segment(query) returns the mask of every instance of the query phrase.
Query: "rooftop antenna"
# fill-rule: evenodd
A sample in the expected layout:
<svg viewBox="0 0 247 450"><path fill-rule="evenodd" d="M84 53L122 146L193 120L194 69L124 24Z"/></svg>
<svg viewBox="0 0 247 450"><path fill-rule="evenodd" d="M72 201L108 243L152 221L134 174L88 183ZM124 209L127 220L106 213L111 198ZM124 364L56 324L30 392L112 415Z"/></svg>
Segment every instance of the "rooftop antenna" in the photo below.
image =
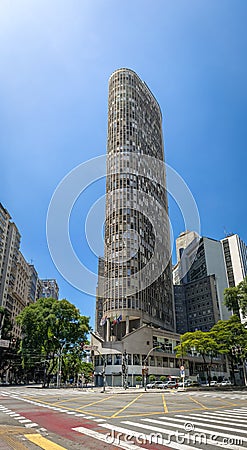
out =
<svg viewBox="0 0 247 450"><path fill-rule="evenodd" d="M225 225L224 227L224 234L225 238L235 235L234 234L233 232L229 232L227 231Z"/></svg>

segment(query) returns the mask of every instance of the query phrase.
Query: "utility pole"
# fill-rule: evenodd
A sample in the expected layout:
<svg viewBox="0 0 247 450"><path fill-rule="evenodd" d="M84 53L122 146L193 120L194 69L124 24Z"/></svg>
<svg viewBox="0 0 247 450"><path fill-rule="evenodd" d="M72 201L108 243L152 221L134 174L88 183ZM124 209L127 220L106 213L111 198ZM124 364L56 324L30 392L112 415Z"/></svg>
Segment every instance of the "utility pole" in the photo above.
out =
<svg viewBox="0 0 247 450"><path fill-rule="evenodd" d="M126 350L124 350L122 357L122 383L125 390L128 388L128 366Z"/></svg>
<svg viewBox="0 0 247 450"><path fill-rule="evenodd" d="M62 356L64 347L66 344L67 343L65 339L63 340L59 339L54 335L53 337L59 342L60 346L60 347L58 355L58 360L57 377L57 388L60 388L61 384L62 366Z"/></svg>
<svg viewBox="0 0 247 450"><path fill-rule="evenodd" d="M144 367L143 366L144 380L144 388L146 392L147 390L146 386L147 384L147 370L148 370L146 366L147 366L148 360L148 358L152 351L159 348L162 348L162 345L158 345L160 346L156 346L151 349L146 356L143 363Z"/></svg>

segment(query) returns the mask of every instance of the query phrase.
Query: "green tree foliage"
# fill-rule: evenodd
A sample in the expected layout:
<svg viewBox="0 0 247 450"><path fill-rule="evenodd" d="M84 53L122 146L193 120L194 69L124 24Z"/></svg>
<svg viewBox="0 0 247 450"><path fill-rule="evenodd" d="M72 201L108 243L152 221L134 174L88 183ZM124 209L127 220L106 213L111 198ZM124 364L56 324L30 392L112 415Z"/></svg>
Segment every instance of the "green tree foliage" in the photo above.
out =
<svg viewBox="0 0 247 450"><path fill-rule="evenodd" d="M232 376L235 384L234 369L234 365L242 360L247 359L247 330L243 324L242 324L238 315L234 315L228 320L220 320L207 332L203 332L199 330L194 332L188 332L181 336L181 343L175 348L176 356L182 358L189 354L198 353L203 359L209 382L211 378L210 374L213 357L219 354L226 355L231 365Z"/></svg>
<svg viewBox="0 0 247 450"><path fill-rule="evenodd" d="M233 311L234 315L238 315L240 318L240 314L241 312L243 318L247 318L247 277L235 287L227 288L224 291L224 300L225 304L229 310Z"/></svg>
<svg viewBox="0 0 247 450"><path fill-rule="evenodd" d="M142 376L138 375L135 377L136 382L138 383L142 382Z"/></svg>
<svg viewBox="0 0 247 450"><path fill-rule="evenodd" d="M83 353L83 343L87 343L87 334L89 331L89 318L81 315L78 309L66 299L58 300L51 298L41 298L35 303L25 307L16 320L22 327L23 338L21 344L20 352L22 357L22 363L25 370L43 367L44 375L44 384L50 380L51 376L57 372L59 354L62 358L62 368L68 375L65 362L67 358L68 361L67 366L70 366L72 372L76 372L79 366Z"/></svg>
<svg viewBox="0 0 247 450"><path fill-rule="evenodd" d="M210 332L205 332L198 330L194 332L188 332L181 336L181 342L175 349L177 357L183 357L187 354L191 354L196 353L202 357L209 382L210 384L211 374L211 368L213 357L217 355L218 349L218 344L214 338L214 334Z"/></svg>
<svg viewBox="0 0 247 450"><path fill-rule="evenodd" d="M154 375L150 375L149 378L149 382L153 382L156 381L156 376Z"/></svg>
<svg viewBox="0 0 247 450"><path fill-rule="evenodd" d="M88 383L92 382L93 379L94 367L92 363L82 362L81 367L81 376L84 381L84 382L87 386Z"/></svg>
<svg viewBox="0 0 247 450"><path fill-rule="evenodd" d="M238 362L240 358L241 359L245 359L247 356L247 330L241 322L237 315L233 315L230 319L226 321L220 320L212 327L211 331L217 344L219 353L227 355L231 365L232 374L234 379L234 364ZM234 381L235 384L235 378Z"/></svg>

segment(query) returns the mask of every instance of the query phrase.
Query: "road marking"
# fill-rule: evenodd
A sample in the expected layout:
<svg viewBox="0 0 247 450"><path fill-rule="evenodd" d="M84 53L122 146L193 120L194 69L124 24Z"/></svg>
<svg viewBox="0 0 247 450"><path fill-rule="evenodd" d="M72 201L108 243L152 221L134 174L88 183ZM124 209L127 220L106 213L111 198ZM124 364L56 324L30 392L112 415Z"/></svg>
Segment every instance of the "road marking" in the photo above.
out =
<svg viewBox="0 0 247 450"><path fill-rule="evenodd" d="M166 395L162 394L162 398L163 402L164 410L165 413L168 413L168 410L165 398L165 396Z"/></svg>
<svg viewBox="0 0 247 450"><path fill-rule="evenodd" d="M195 399L192 398L194 397L188 396L192 401L200 405L202 408L207 409L209 408L205 406L200 402Z"/></svg>
<svg viewBox="0 0 247 450"><path fill-rule="evenodd" d="M217 416L210 419L206 417L202 417L202 415L196 414L192 414L194 415L189 415L189 418L192 418L192 420L199 420L205 422L210 422L229 425L233 425L237 424L241 425L241 427L247 428L247 426L246 421L242 421L245 423L244 424L240 423L239 419L230 419L226 418L226 420L217 420L219 419ZM185 415L179 414L175 416L188 419L188 415ZM222 415L220 418L223 419Z"/></svg>
<svg viewBox="0 0 247 450"><path fill-rule="evenodd" d="M54 409L52 405L50 403L43 401L41 402L43 403L38 402L40 403L34 402L33 404L41 406L45 408L52 409L50 410ZM79 409L66 407L68 408L65 410L60 411L62 412L66 412L70 410L75 412L81 413L81 411L85 406ZM104 418L108 419L110 417L104 415L96 414L90 411L90 414L95 417ZM30 403L30 401L25 398L21 398L21 402L22 401ZM100 401L104 401L110 398L115 397L115 395L100 400ZM99 403L99 401L95 402L92 403L94 404ZM21 417L24 418L26 417ZM86 406L88 406L87 404ZM3 412L5 412L4 410Z"/></svg>
<svg viewBox="0 0 247 450"><path fill-rule="evenodd" d="M67 449L45 438L39 434L25 434L24 437L41 448L45 450L65 450Z"/></svg>
<svg viewBox="0 0 247 450"><path fill-rule="evenodd" d="M228 427L220 426L216 424L214 425L208 423L206 424L208 428L214 428L223 430L236 431L237 431L242 434L247 434L247 430L239 429L235 427L233 428ZM201 424L200 421L201 418L193 418L192 416L193 425L203 425L205 424ZM184 420L180 419L173 418L169 418L169 420L176 420L181 423L184 423ZM180 415L176 415L176 417L180 417ZM161 417L159 418L163 420L163 418ZM145 420L150 420L148 419L142 419ZM215 420L214 422L216 423L217 421ZM231 424L229 425L233 425L235 424ZM247 442L247 439L243 439L246 440ZM210 422L210 420L207 421ZM239 425L242 426L242 424ZM189 417L191 417L190 415ZM187 417L188 419L188 416Z"/></svg>
<svg viewBox="0 0 247 450"><path fill-rule="evenodd" d="M2 435L1 437L5 443L7 443L10 448L17 450L27 450L27 447L25 446L20 442L13 436L7 435Z"/></svg>
<svg viewBox="0 0 247 450"><path fill-rule="evenodd" d="M193 447L174 442L175 441L169 441L169 444L159 435L155 436L154 433L147 434L136 431L129 429L113 425L107 424L98 424L102 427L111 430L113 435L113 433L120 433L124 436L128 436L135 437L140 440L141 439L146 443L152 444L152 443L156 444L165 445L167 449L172 448L179 450L192 450L203 450L193 445ZM172 430L162 430L162 432L166 432L169 436L174 434ZM132 425L136 422L129 422ZM122 422L127 424L128 422Z"/></svg>
<svg viewBox="0 0 247 450"><path fill-rule="evenodd" d="M203 412L204 415L215 416L223 418L227 418L228 420L232 419L233 420L240 420L241 417L246 423L246 417L240 414L238 415L234 414L234 415L228 413L228 414L223 411L216 411L214 412Z"/></svg>
<svg viewBox="0 0 247 450"><path fill-rule="evenodd" d="M40 426L36 423L29 423L25 424L25 427L28 428L32 428L38 426Z"/></svg>
<svg viewBox="0 0 247 450"><path fill-rule="evenodd" d="M143 393L139 395L134 399L126 405L121 409L111 416L111 418L113 418L117 417L120 413L126 409L134 403L142 396L145 394Z"/></svg>
<svg viewBox="0 0 247 450"><path fill-rule="evenodd" d="M80 408L78 409L79 411L82 410L87 407L100 403L112 398L116 398L115 394L97 401L89 403L89 404L84 405Z"/></svg>
<svg viewBox="0 0 247 450"><path fill-rule="evenodd" d="M198 424L194 424L194 422L192 424L196 425L196 432L203 432L208 431L206 432L212 433L212 430L207 430L207 428L216 428L218 437L229 438L239 438L239 436L234 436L230 434L224 433L222 433L218 431L219 429L224 430L236 431L241 433L242 434L247 434L247 431L244 431L240 429L226 427L222 427L218 425L205 424L205 428L201 428L197 427ZM171 422L172 421L176 421L176 423L167 423L165 424L176 428L181 427L184 429L184 420L177 419L173 418L167 418L167 415L164 419L164 417L160 417L161 420L151 419L141 419L145 422L150 422L153 424L162 425L164 424L164 420L167 421ZM162 431L162 428L154 427L150 426L145 423L145 425L135 423L136 426L138 426L141 428L153 429L155 431ZM246 437L242 437L243 441L247 442L247 438ZM123 423L125 423L132 424L133 426L134 422L129 422L127 421ZM200 422L199 425L201 425Z"/></svg>
<svg viewBox="0 0 247 450"><path fill-rule="evenodd" d="M217 400L223 402L227 404L229 404L233 406L235 406L235 404L234 403L229 401L230 400L226 400L225 398L218 397L217 395Z"/></svg>
<svg viewBox="0 0 247 450"><path fill-rule="evenodd" d="M129 444L126 442L122 441L117 437L116 439L113 434L108 433L109 440L107 440L107 434L103 433L103 434L87 428L81 427L75 427L77 428L72 428L72 430L89 436L95 439L102 441L107 444L116 447L128 450L139 450L143 448L144 447L137 446L131 443ZM130 435L133 436L133 433Z"/></svg>
<svg viewBox="0 0 247 450"><path fill-rule="evenodd" d="M198 436L198 431L204 434L207 430L202 428L197 428L195 435L190 435L192 439L193 446L177 443L173 441L169 440L169 442L165 441L162 445L167 445L172 448L180 450L200 450L194 446L194 439L200 443L200 436ZM132 426L135 426L141 428L152 431L152 432L165 433L172 437L177 433L179 427L178 424L170 424L168 425L177 428L174 434L172 430L154 426L144 425L140 423L130 422L132 421L127 421L122 423ZM219 442L217 442L217 447L225 449L228 448L232 450L241 450L242 447L229 444L229 445L224 443L223 445ZM235 436L228 434L224 434L217 431L217 437L227 438L236 440L237 443L240 436ZM215 440L209 437L206 444L215 446ZM209 429L208 432L209 436L215 436ZM163 422L157 421L153 421L156 422L161 423ZM184 435L184 429L182 427L183 433ZM243 440L246 440L244 438L240 438ZM125 430L126 432L131 430ZM99 426L104 426L103 424ZM200 449L201 450L201 446Z"/></svg>

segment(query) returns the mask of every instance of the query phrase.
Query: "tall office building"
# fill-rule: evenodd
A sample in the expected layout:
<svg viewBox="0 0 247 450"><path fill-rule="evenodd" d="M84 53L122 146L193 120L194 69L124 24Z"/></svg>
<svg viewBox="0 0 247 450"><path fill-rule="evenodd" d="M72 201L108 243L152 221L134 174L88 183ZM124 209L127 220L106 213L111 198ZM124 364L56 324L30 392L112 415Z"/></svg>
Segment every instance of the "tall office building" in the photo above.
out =
<svg viewBox="0 0 247 450"><path fill-rule="evenodd" d="M34 303L39 298L38 295L38 287L39 281L38 274L33 264L29 264L29 275L30 283L29 281L28 300L28 304Z"/></svg>
<svg viewBox="0 0 247 450"><path fill-rule="evenodd" d="M238 285L247 275L247 246L240 238L237 234L233 234L221 240L223 248L227 275L228 283L229 287L233 287ZM240 312L241 322L247 322L247 318L242 316L241 310Z"/></svg>
<svg viewBox="0 0 247 450"><path fill-rule="evenodd" d="M14 310L14 301L13 294L15 282L17 274L18 259L19 255L20 239L21 237L18 229L15 224L11 221L11 217L7 210L0 203L0 272L0 305L7 309L11 317Z"/></svg>
<svg viewBox="0 0 247 450"><path fill-rule="evenodd" d="M119 340L125 335L145 324L149 324L174 332L174 312L168 211L164 164L164 156L162 130L162 118L159 105L150 90L134 71L125 68L115 71L111 76L109 82L107 164L105 237L104 261L104 276L103 333L106 341ZM116 326L111 325L111 318L114 320Z"/></svg>
<svg viewBox="0 0 247 450"><path fill-rule="evenodd" d="M47 298L51 298L50 297L58 300L59 292L59 288L56 280L54 279L42 279L40 280L41 286L40 285L41 288L39 293L39 297Z"/></svg>
<svg viewBox="0 0 247 450"><path fill-rule="evenodd" d="M102 329L103 313L104 291L104 258L100 257L99 256L98 263L98 283L96 289L96 302L95 323L95 330L98 334L102 335L103 327Z"/></svg>
<svg viewBox="0 0 247 450"><path fill-rule="evenodd" d="M177 262L179 263L182 257L184 251L189 245L192 241L198 242L199 238L199 234L194 231L187 231L189 230L182 232L176 240L176 250Z"/></svg>
<svg viewBox="0 0 247 450"><path fill-rule="evenodd" d="M226 266L227 275L229 287L233 287L238 285L247 275L247 246L240 238L237 234L233 234L221 240L223 247L224 254Z"/></svg>
<svg viewBox="0 0 247 450"><path fill-rule="evenodd" d="M29 292L31 285L31 280L30 267L20 251L20 244L21 236L17 227L14 222L12 222L10 214L0 202L0 306L4 307L7 310L12 323L12 329L11 333L13 337L21 337L21 331L20 327L16 322L16 317L29 302ZM34 295L33 301L35 301L35 297Z"/></svg>
<svg viewBox="0 0 247 450"><path fill-rule="evenodd" d="M13 305L12 314L11 320L13 325L12 334L16 337L21 338L21 329L20 325L16 323L15 319L20 313L28 304L28 295L30 283L29 269L29 265L20 251L18 252L17 267L13 288L11 292L11 296L13 301Z"/></svg>
<svg viewBox="0 0 247 450"><path fill-rule="evenodd" d="M180 269L183 277L178 279L174 289L175 304L177 327L177 332L184 333L187 327L187 331L193 331L197 329L204 331L208 331L219 319L227 320L231 314L224 304L224 290L227 286L227 278L226 274L224 256L221 242L206 237L202 237L198 240L194 240L183 250L183 258L174 269L178 274Z"/></svg>

